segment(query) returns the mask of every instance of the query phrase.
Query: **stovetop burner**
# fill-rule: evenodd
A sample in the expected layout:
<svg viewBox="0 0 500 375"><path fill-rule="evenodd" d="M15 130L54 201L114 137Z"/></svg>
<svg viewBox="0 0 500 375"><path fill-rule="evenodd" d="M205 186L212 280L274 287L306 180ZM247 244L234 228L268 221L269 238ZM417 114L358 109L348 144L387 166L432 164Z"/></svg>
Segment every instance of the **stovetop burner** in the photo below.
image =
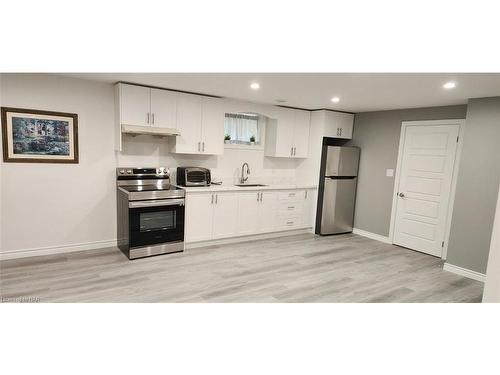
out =
<svg viewBox="0 0 500 375"><path fill-rule="evenodd" d="M170 172L169 168L163 167L158 168L117 168L117 186L120 191L126 194L129 201L161 199L180 198L184 198L185 194L184 190L174 185L170 184Z"/></svg>

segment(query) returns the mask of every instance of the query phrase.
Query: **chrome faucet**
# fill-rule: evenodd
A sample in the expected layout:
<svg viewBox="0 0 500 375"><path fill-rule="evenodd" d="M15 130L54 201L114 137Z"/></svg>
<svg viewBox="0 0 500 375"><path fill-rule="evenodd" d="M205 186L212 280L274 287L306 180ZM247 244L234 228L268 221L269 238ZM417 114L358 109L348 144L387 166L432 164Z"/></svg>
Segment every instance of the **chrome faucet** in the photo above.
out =
<svg viewBox="0 0 500 375"><path fill-rule="evenodd" d="M250 171L248 163L244 162L246 163L243 163L241 173L240 182L241 184L245 183L248 179L248 175L250 174ZM247 177L244 177L244 168L246 164L247 170L246 169Z"/></svg>

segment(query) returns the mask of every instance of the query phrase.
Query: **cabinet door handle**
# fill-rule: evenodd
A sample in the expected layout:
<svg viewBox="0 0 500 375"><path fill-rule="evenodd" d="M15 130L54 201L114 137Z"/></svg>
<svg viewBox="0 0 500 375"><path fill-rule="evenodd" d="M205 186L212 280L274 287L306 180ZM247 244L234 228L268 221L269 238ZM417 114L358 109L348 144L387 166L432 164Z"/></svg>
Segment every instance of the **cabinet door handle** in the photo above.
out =
<svg viewBox="0 0 500 375"><path fill-rule="evenodd" d="M259 200L260 193L258 191L257 196L257 203Z"/></svg>
<svg viewBox="0 0 500 375"><path fill-rule="evenodd" d="M198 142L198 152L200 152L200 146L201 142Z"/></svg>
<svg viewBox="0 0 500 375"><path fill-rule="evenodd" d="M342 136L342 130L344 129L340 128L340 136Z"/></svg>
<svg viewBox="0 0 500 375"><path fill-rule="evenodd" d="M151 116L152 116L152 124L156 123L155 122L155 115L153 112Z"/></svg>
<svg viewBox="0 0 500 375"><path fill-rule="evenodd" d="M291 156L293 156L293 146L291 149Z"/></svg>
<svg viewBox="0 0 500 375"><path fill-rule="evenodd" d="M150 114L148 111L147 116L147 124L151 123L150 122Z"/></svg>
<svg viewBox="0 0 500 375"><path fill-rule="evenodd" d="M202 142L202 152L205 152L205 142Z"/></svg>
<svg viewBox="0 0 500 375"><path fill-rule="evenodd" d="M294 156L296 156L296 147L294 147Z"/></svg>
<svg viewBox="0 0 500 375"><path fill-rule="evenodd" d="M261 194L260 200L262 203L263 199L263 194L261 191L260 195Z"/></svg>
<svg viewBox="0 0 500 375"><path fill-rule="evenodd" d="M215 203L214 202L214 194L212 194L211 199L211 204Z"/></svg>
<svg viewBox="0 0 500 375"><path fill-rule="evenodd" d="M307 199L308 193L307 189L305 192L305 199Z"/></svg>
<svg viewBox="0 0 500 375"><path fill-rule="evenodd" d="M215 202L217 205L218 201L218 194L216 194L215 197Z"/></svg>

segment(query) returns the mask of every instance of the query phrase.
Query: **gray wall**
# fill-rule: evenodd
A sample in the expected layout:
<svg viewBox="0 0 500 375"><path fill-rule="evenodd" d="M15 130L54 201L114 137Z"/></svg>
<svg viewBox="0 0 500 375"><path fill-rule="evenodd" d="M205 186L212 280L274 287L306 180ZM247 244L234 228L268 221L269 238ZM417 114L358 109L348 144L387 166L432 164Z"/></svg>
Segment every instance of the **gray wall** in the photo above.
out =
<svg viewBox="0 0 500 375"><path fill-rule="evenodd" d="M353 139L349 144L361 147L361 152L356 203L354 226L359 229L385 236L389 234L394 183L394 177L385 177L386 169L396 169L401 125L402 121L423 120L456 119L465 119L467 105L458 106L433 107L360 113L355 115Z"/></svg>
<svg viewBox="0 0 500 375"><path fill-rule="evenodd" d="M490 98L470 99L468 105L464 141L457 183L455 201L451 225L447 259L448 263L485 274L487 264L500 179L500 97Z"/></svg>

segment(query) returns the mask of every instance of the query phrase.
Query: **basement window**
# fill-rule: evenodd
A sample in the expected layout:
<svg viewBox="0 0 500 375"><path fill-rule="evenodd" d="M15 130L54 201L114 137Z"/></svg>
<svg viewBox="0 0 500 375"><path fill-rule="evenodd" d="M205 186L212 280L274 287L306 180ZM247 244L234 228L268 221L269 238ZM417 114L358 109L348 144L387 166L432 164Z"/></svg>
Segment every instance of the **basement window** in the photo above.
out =
<svg viewBox="0 0 500 375"><path fill-rule="evenodd" d="M225 116L224 124L225 144L236 145L245 145L252 146L261 145L263 137L263 127L265 123L265 119L257 114L247 113L226 113Z"/></svg>

